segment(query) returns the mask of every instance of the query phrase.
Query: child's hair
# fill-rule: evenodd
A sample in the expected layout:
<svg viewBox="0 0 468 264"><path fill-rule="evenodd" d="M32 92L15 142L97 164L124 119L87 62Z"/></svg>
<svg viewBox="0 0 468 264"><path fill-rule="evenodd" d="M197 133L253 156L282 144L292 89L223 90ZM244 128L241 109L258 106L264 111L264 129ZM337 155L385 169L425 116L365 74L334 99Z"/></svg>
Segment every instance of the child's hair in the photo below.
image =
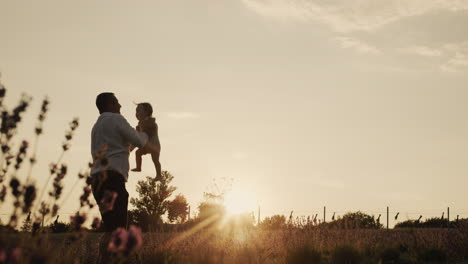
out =
<svg viewBox="0 0 468 264"><path fill-rule="evenodd" d="M153 109L150 103L145 102L143 103L139 103L138 102L137 107L141 107L142 110L149 116L151 116L153 112Z"/></svg>

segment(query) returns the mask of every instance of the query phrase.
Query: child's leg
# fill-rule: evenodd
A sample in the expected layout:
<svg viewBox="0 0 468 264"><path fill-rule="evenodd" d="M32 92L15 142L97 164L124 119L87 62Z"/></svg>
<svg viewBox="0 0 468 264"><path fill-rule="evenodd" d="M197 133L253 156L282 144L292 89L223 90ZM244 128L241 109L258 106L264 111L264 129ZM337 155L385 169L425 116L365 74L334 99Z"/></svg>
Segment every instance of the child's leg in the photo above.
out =
<svg viewBox="0 0 468 264"><path fill-rule="evenodd" d="M160 153L158 152L152 152L151 154L153 162L155 166L156 172L156 179L160 179L162 177L161 170L161 165L159 161L159 157Z"/></svg>
<svg viewBox="0 0 468 264"><path fill-rule="evenodd" d="M135 168L130 171L139 172L141 171L142 157L143 154L141 149L139 149L135 152L136 162L136 168Z"/></svg>

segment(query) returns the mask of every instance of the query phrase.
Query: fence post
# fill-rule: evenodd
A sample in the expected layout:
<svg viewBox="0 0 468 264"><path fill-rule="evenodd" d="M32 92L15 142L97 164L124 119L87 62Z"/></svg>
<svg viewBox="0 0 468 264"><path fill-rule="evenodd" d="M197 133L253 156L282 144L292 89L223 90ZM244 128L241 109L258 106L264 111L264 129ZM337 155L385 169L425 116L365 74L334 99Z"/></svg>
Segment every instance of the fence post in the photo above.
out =
<svg viewBox="0 0 468 264"><path fill-rule="evenodd" d="M389 230L389 206L387 206L387 230Z"/></svg>
<svg viewBox="0 0 468 264"><path fill-rule="evenodd" d="M449 224L450 222L450 207L447 207L447 218Z"/></svg>
<svg viewBox="0 0 468 264"><path fill-rule="evenodd" d="M450 207L447 207L447 228L450 228Z"/></svg>
<svg viewBox="0 0 468 264"><path fill-rule="evenodd" d="M326 221L326 206L324 206L324 212L323 219L323 223L327 222Z"/></svg>
<svg viewBox="0 0 468 264"><path fill-rule="evenodd" d="M258 208L258 218L257 225L261 224L260 223L260 205Z"/></svg>

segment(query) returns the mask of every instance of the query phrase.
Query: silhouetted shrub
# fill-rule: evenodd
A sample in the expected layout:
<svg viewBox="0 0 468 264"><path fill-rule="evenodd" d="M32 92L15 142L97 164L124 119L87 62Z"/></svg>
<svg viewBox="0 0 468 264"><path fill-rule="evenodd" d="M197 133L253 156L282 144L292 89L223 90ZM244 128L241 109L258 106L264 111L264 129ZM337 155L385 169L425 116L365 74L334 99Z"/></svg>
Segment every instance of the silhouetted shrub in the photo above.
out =
<svg viewBox="0 0 468 264"><path fill-rule="evenodd" d="M359 212L348 213L334 221L325 224L329 227L335 228L356 229L376 229L381 228L384 226L375 220L373 216L357 211Z"/></svg>
<svg viewBox="0 0 468 264"><path fill-rule="evenodd" d="M438 218L430 218L424 221L408 220L396 224L394 228L445 228L449 227L452 228L457 228L461 227L467 223L468 223L468 219L462 219L451 221L450 222L446 219Z"/></svg>
<svg viewBox="0 0 468 264"><path fill-rule="evenodd" d="M266 217L259 225L260 228L267 229L271 230L284 228L286 225L286 217L283 215L274 215L270 217Z"/></svg>
<svg viewBox="0 0 468 264"><path fill-rule="evenodd" d="M413 228L422 227L422 224L419 222L415 220L405 220L407 221L400 222L396 224L394 228Z"/></svg>
<svg viewBox="0 0 468 264"><path fill-rule="evenodd" d="M147 230L156 231L163 222L162 217L168 210L170 202L168 199L176 189L175 187L170 185L170 184L174 177L172 174L167 171L162 171L162 177L158 180L153 177L148 176L143 180L138 181L136 190L139 195L139 198L131 198L130 202L135 208L130 214L130 222L135 223L145 231Z"/></svg>
<svg viewBox="0 0 468 264"><path fill-rule="evenodd" d="M18 231L10 226L4 225L0 225L0 233L17 233Z"/></svg>
<svg viewBox="0 0 468 264"><path fill-rule="evenodd" d="M435 218L431 218L429 219L428 219L422 223L422 226L426 228L440 228L447 227L449 226L449 222L447 219Z"/></svg>
<svg viewBox="0 0 468 264"><path fill-rule="evenodd" d="M56 222L58 223L54 223L49 226L50 230L54 233L64 233L69 231L70 229L70 224L68 224L61 222Z"/></svg>

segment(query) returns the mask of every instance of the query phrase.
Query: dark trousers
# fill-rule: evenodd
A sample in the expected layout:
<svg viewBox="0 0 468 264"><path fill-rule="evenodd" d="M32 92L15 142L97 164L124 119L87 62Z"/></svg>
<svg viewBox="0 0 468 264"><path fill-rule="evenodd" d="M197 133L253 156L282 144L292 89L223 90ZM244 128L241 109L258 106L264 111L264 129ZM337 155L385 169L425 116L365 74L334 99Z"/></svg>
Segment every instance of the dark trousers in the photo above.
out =
<svg viewBox="0 0 468 264"><path fill-rule="evenodd" d="M99 206L105 232L111 232L120 227L127 228L128 200L129 195L125 187L125 181L123 176L117 172L108 170L94 175L92 177L92 185L91 183L94 198ZM116 192L117 196L114 203L113 209L109 211L104 209L100 204L106 191L112 192Z"/></svg>

